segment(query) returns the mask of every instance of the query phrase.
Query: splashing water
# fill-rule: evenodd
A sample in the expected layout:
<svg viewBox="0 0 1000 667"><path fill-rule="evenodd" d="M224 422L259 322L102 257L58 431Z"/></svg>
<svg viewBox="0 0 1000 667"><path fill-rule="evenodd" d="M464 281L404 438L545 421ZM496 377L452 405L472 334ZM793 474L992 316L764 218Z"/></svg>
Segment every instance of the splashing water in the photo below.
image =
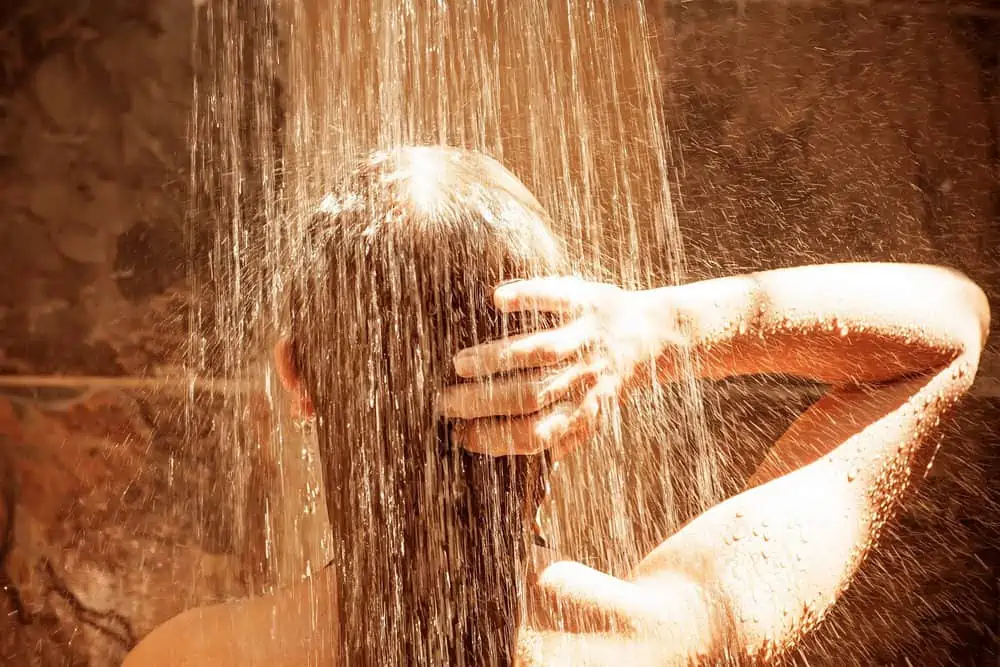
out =
<svg viewBox="0 0 1000 667"><path fill-rule="evenodd" d="M285 411L264 354L287 323L281 307L294 274L308 269L308 250L302 243L302 225L333 187L371 150L417 144L442 144L477 150L495 157L522 180L550 214L580 272L634 288L679 282L684 274L683 254L670 193L671 154L663 119L655 37L644 3L609 0L551 3L540 0L495 0L451 3L440 0L299 0L213 3L204 6L197 39L207 46L196 96L191 149L197 220L213 219L214 225L191 225L192 278L204 297L192 314L191 373L245 379L260 391L230 395L220 431L230 461L233 503L247 505L253 460L270 457L276 473L267 491L266 534L256 535L248 519L233 528L236 543L260 543L254 584L261 588L286 584L324 566L338 538L329 534L315 438L299 429ZM544 527L562 553L619 575L684 518L720 500L719 469L708 441L697 385L689 364L680 383L656 389L625 409L622 427L570 458L555 477ZM406 402L406 396L381 396L370 409ZM368 295L357 293L359 313ZM388 473L371 469L372 481ZM391 644L383 654L393 664Z"/></svg>

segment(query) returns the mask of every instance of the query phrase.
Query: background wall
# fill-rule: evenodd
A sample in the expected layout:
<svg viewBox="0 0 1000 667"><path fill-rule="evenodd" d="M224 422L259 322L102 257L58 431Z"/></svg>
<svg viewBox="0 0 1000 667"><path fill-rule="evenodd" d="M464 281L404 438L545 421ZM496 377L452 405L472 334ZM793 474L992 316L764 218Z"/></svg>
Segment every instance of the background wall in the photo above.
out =
<svg viewBox="0 0 1000 667"><path fill-rule="evenodd" d="M193 86L191 0L60 0L0 6L0 373L21 378L0 388L0 663L12 665L112 665L149 628L185 607L252 589L259 574L256 532L231 530L234 501L213 409L220 396L206 389L193 412L181 389L147 390L133 379L177 374L188 333L184 233L188 159L186 135ZM809 262L869 259L940 262L962 269L986 288L996 310L1000 286L1000 10L985 3L705 1L650 5L658 37L690 278ZM817 665L995 665L998 554L996 446L1000 440L1000 339L994 336L981 377L925 488L813 648ZM776 412L776 395L755 385L732 383L708 389L716 434L730 441L755 438ZM55 388L49 377L104 376L116 381ZM179 511L191 497L212 513ZM883 567L895 575L887 588Z"/></svg>

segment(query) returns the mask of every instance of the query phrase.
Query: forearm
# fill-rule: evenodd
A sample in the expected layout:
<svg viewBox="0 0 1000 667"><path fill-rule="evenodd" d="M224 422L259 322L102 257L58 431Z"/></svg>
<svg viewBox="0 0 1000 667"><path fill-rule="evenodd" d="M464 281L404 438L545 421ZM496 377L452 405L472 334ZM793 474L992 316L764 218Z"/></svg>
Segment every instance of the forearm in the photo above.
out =
<svg viewBox="0 0 1000 667"><path fill-rule="evenodd" d="M800 374L838 387L802 416L776 444L753 483L759 485L701 515L646 558L635 573L635 580L655 591L661 576L683 572L715 595L709 602L726 611L744 649L754 657L787 650L819 621L848 584L907 489L925 472L936 450L940 422L971 386L988 326L988 309L980 290L962 278L940 268L891 265L843 265L789 270L696 284L676 289L688 291L678 301L698 367L706 378L749 373Z"/></svg>
<svg viewBox="0 0 1000 667"><path fill-rule="evenodd" d="M795 471L775 470L774 479L726 501L698 517L648 556L636 571L636 581L658 582L660 576L684 572L714 594L709 603L729 612L734 631L747 653L754 657L787 651L818 623L848 585L907 490L926 473L940 440L940 424L971 384L976 369L971 355L963 355L936 373L883 386L874 391L861 387L836 391L808 411L775 447L810 453L811 463L790 463Z"/></svg>
<svg viewBox="0 0 1000 667"><path fill-rule="evenodd" d="M652 311L678 318L700 377L715 378L746 374L784 374L802 376L833 385L852 382L879 382L942 367L967 349L977 349L988 324L985 299L978 287L956 273L939 267L895 264L844 264L793 268L700 282L650 292L646 297Z"/></svg>

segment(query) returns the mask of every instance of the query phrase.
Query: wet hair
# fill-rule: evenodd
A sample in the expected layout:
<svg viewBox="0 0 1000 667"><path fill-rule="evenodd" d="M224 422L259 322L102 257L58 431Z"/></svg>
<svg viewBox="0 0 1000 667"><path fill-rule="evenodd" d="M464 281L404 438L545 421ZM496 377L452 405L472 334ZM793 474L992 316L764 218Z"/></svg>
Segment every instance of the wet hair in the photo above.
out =
<svg viewBox="0 0 1000 667"><path fill-rule="evenodd" d="M296 243L289 292L290 341L295 365L315 406L329 512L333 527L342 663L348 665L513 665L526 561L529 521L540 503L545 466L541 457L491 458L462 451L449 441L449 425L434 416L434 394L457 380L451 360L455 352L467 346L549 323L530 316L502 315L491 306L494 287L504 280L562 273L568 268L562 248L550 229L545 211L522 183L491 158L478 153L440 147L418 147L375 153L363 161L308 218Z"/></svg>

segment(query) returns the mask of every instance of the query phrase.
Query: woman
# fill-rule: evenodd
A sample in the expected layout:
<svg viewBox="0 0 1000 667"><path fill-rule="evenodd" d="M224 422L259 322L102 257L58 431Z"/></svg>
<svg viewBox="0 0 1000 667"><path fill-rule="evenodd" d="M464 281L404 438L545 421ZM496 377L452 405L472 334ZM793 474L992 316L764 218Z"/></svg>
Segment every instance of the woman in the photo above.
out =
<svg viewBox="0 0 1000 667"><path fill-rule="evenodd" d="M416 148L377 154L359 168L306 225L290 284L290 335L277 346L278 373L304 413L315 413L338 552L332 565L304 586L267 598L188 612L152 633L126 660L128 667L157 664L646 665L765 661L786 653L820 620L849 582L904 492L933 458L939 422L971 385L988 326L988 309L982 291L955 273L935 267L872 264L804 267L638 292L560 276L571 268L536 200L496 162L477 154L441 148ZM775 372L812 378L832 388L777 441L745 492L714 507L669 536L622 580L569 561L554 562L527 576L531 520L541 499L548 456L561 456L599 433L618 402L640 387L675 379L681 355L690 355L701 378Z"/></svg>

